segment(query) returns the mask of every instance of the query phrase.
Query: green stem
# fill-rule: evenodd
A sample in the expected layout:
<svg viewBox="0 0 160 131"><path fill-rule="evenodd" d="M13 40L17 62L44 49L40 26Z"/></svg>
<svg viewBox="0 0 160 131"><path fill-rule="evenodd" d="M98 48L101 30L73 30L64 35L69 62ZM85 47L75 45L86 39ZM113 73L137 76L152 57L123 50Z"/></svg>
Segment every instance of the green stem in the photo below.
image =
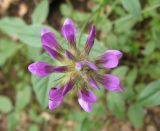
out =
<svg viewBox="0 0 160 131"><path fill-rule="evenodd" d="M92 13L91 14L86 20L82 26L81 31L80 29L80 34L78 44L80 44L81 39L83 31L84 31L88 23L92 21L95 15L96 17L97 13L99 13L101 9L101 7L104 5L102 4Z"/></svg>

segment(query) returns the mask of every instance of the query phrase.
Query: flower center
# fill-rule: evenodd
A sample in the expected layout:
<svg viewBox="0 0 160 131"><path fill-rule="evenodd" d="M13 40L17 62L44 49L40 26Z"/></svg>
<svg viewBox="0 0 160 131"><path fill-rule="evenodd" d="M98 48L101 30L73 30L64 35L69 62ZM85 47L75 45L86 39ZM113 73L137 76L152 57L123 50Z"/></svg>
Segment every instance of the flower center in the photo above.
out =
<svg viewBox="0 0 160 131"><path fill-rule="evenodd" d="M78 61L75 65L76 70L79 71L82 69L82 64L79 62Z"/></svg>

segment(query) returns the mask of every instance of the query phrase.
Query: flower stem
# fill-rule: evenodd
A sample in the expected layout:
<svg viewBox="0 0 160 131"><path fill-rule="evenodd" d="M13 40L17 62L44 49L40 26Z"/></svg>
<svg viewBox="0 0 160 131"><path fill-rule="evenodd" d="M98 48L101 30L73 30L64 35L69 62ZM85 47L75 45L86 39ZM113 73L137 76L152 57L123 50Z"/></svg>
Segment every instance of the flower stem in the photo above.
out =
<svg viewBox="0 0 160 131"><path fill-rule="evenodd" d="M83 31L84 31L88 23L92 21L93 19L97 14L98 13L100 12L101 8L101 6L102 8L104 4L100 4L100 6L93 12L91 14L86 20L82 26L81 31L80 29L80 34L78 42L79 45L81 40L81 39Z"/></svg>

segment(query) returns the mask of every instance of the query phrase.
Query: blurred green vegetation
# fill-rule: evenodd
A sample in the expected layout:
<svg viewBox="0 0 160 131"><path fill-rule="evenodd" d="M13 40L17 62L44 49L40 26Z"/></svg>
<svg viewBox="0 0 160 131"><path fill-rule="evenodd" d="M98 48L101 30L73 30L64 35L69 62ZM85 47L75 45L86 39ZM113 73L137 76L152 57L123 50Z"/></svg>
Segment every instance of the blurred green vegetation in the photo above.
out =
<svg viewBox="0 0 160 131"><path fill-rule="evenodd" d="M27 67L32 61L41 60L56 63L47 56L41 49L40 35L40 31L42 27L50 28L56 34L58 38L65 47L66 45L59 32L47 24L47 18L49 11L49 0L43 0L38 3L31 16L31 24L26 23L24 20L18 17L13 17L3 16L0 20L0 116L7 117L7 122L6 124L8 131L12 131L20 129L24 126L26 131L48 131L53 130L64 131L68 131L72 130L77 131L97 131L102 129L106 124L110 125L113 121L111 120L115 117L117 121L122 121L129 120L134 128L142 128L144 125L144 121L148 108L160 105L160 14L160 0L147 0L143 1L135 0L95 0L91 1L93 5L89 11L84 10L80 11L75 8L72 2L68 0L60 5L59 10L62 16L59 22L63 23L64 19L68 17L74 20L80 33L77 36L77 41L80 47L85 44L86 37L85 33L86 33L90 24L95 24L97 29L97 37L91 57L95 57L107 49L116 49L121 50L124 54L119 67L111 71L114 74L120 77L126 90L124 93L114 93L105 91L102 86L101 90L95 92L98 98L98 102L94 106L93 112L89 114L81 111L76 99L76 94L72 93L66 96L64 103L54 111L50 111L46 108L48 101L48 90L56 84L53 82L58 76L56 73L49 77L41 79L33 76L28 72ZM25 127L23 124L26 122Z"/></svg>

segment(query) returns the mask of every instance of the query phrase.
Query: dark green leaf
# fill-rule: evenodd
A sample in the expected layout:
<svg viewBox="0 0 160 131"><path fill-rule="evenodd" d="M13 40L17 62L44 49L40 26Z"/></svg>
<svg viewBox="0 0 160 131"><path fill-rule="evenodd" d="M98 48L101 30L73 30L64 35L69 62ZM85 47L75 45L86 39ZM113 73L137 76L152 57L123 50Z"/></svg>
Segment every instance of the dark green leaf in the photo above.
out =
<svg viewBox="0 0 160 131"><path fill-rule="evenodd" d="M145 47L144 54L147 56L153 53L156 47L156 44L152 41L148 43L147 44Z"/></svg>
<svg viewBox="0 0 160 131"><path fill-rule="evenodd" d="M124 79L128 70L128 67L126 66L119 66L119 67L113 70L112 73L113 74L117 76L121 79Z"/></svg>
<svg viewBox="0 0 160 131"><path fill-rule="evenodd" d="M7 113L11 111L13 107L13 106L9 98L5 96L0 96L0 112Z"/></svg>
<svg viewBox="0 0 160 131"><path fill-rule="evenodd" d="M138 100L140 104L146 106L155 105L159 105L160 103L160 80L156 80L158 81L155 81L149 84L140 94Z"/></svg>
<svg viewBox="0 0 160 131"><path fill-rule="evenodd" d="M95 129L95 131L99 130L101 126L101 122L99 121L93 120L87 118L83 119L84 120L80 123L78 124L80 125L78 130L78 127L76 131L94 131ZM91 125L91 123L92 123L92 124Z"/></svg>
<svg viewBox="0 0 160 131"><path fill-rule="evenodd" d="M81 112L73 111L68 114L69 119L71 119L75 121L79 122L83 121L86 117L87 113L85 112Z"/></svg>
<svg viewBox="0 0 160 131"><path fill-rule="evenodd" d="M143 126L144 116L144 112L141 106L139 105L135 105L137 104L133 105L129 108L128 115L129 119L132 123L135 128L141 128Z"/></svg>
<svg viewBox="0 0 160 131"><path fill-rule="evenodd" d="M91 115L98 117L102 117L105 113L106 116L106 109L102 103L97 103L93 105L93 112L92 110ZM98 115L97 116L97 114L98 114Z"/></svg>
<svg viewBox="0 0 160 131"><path fill-rule="evenodd" d="M29 102L30 102L31 96L31 88L27 85L24 83L22 83L18 85L18 88L16 94L17 92L16 97L16 108L17 110L21 110L26 107Z"/></svg>
<svg viewBox="0 0 160 131"><path fill-rule="evenodd" d="M10 40L6 39L1 39L0 42L0 66L4 66L2 65L11 57L15 54L18 49L20 49L18 48L21 46L16 43Z"/></svg>
<svg viewBox="0 0 160 131"><path fill-rule="evenodd" d="M123 118L125 115L125 105L124 100L122 94L118 93L109 92L107 95L107 101L108 103L107 104L110 110L119 118Z"/></svg>
<svg viewBox="0 0 160 131"><path fill-rule="evenodd" d="M39 124L43 122L44 118L43 116L38 114L34 109L33 111L33 108L29 110L29 116L33 122Z"/></svg>
<svg viewBox="0 0 160 131"><path fill-rule="evenodd" d="M138 71L137 68L135 68L131 70L130 71L127 76L126 79L127 85L128 87L132 87L134 85L135 79L136 81Z"/></svg>
<svg viewBox="0 0 160 131"><path fill-rule="evenodd" d="M8 126L7 124L8 128L8 131L14 131L18 125L20 121L20 119L19 112L11 112L13 113L9 114L8 119Z"/></svg>
<svg viewBox="0 0 160 131"><path fill-rule="evenodd" d="M39 131L39 129L38 125L34 124L32 124L29 129L28 131Z"/></svg>

